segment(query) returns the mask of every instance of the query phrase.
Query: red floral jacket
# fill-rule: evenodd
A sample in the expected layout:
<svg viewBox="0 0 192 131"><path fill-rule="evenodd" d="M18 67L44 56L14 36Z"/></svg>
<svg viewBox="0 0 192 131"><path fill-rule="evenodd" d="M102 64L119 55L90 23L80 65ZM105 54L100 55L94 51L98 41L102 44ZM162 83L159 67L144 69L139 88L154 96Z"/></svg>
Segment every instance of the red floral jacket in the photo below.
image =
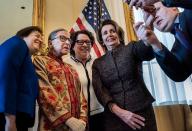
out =
<svg viewBox="0 0 192 131"><path fill-rule="evenodd" d="M39 114L39 130L65 130L69 130L67 126L66 127L65 122L68 118L73 117L84 120L86 123L87 121L87 103L83 94L81 86L77 72L73 69L71 65L62 62L62 60L57 58L53 55L50 55L46 56L36 56L33 61L34 64L36 68L36 72L39 78L39 96L38 100L40 113Z"/></svg>

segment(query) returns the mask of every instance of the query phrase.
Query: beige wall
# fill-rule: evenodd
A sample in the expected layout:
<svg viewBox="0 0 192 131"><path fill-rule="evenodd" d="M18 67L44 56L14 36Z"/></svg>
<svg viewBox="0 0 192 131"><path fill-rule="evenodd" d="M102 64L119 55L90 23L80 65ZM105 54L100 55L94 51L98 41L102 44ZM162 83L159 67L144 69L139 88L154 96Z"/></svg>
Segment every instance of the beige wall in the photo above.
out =
<svg viewBox="0 0 192 131"><path fill-rule="evenodd" d="M24 27L32 25L32 18L33 4L33 0L0 0L0 44L7 39L13 35L19 30ZM24 6L27 8L23 9L19 8L22 6Z"/></svg>
<svg viewBox="0 0 192 131"><path fill-rule="evenodd" d="M47 35L52 31L55 29L60 28L64 28L68 30L70 30L83 8L86 4L86 1L84 0L46 0L46 4L45 19L45 39L47 39Z"/></svg>
<svg viewBox="0 0 192 131"><path fill-rule="evenodd" d="M0 43L4 41L6 39L13 35L20 29L26 26L28 26L32 24L32 18L33 0L0 0L0 16L1 20L0 27L1 31L0 32ZM47 40L47 35L54 29L62 27L67 29L68 31L72 27L80 13L85 6L88 0L46 0L45 22L45 40ZM125 29L125 24L123 8L121 0L104 0L112 18L116 21ZM24 10L20 9L21 6L25 6L27 8Z"/></svg>
<svg viewBox="0 0 192 131"><path fill-rule="evenodd" d="M85 6L88 0L46 0L45 22L45 42L47 42L47 37L49 33L55 29L60 28L60 27L65 28L68 30L70 30L79 15ZM104 0L108 9L109 12L112 18L113 19L119 23L124 29L126 29L125 24L123 8L122 1L120 0Z"/></svg>

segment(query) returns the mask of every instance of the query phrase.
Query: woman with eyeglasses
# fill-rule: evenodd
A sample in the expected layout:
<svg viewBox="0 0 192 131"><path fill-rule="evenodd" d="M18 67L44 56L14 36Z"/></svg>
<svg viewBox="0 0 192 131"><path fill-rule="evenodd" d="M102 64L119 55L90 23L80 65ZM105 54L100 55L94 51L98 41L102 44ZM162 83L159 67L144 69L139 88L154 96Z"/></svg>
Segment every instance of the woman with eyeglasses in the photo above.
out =
<svg viewBox="0 0 192 131"><path fill-rule="evenodd" d="M49 46L49 51L47 56L38 56L34 58L34 64L36 68L37 75L39 76L39 100L38 98L40 112L39 115L39 125L38 130L41 131L49 130L50 131L84 131L86 127L87 119L87 103L83 94L80 81L77 72L73 69L71 65L67 64L62 61L62 56L68 54L71 45L70 40L70 34L64 29L58 29L50 33L48 40Z"/></svg>
<svg viewBox="0 0 192 131"><path fill-rule="evenodd" d="M88 103L88 124L89 122L88 130L91 131L103 131L103 113L104 109L97 99L94 91L92 85L92 64L94 60L95 59L91 57L90 53L92 46L94 42L94 38L91 32L90 32L86 30L81 30L83 31L77 31L71 34L71 47L70 51L71 57L68 57L62 60L72 65L77 71L78 75L79 75L83 90L85 97Z"/></svg>
<svg viewBox="0 0 192 131"><path fill-rule="evenodd" d="M106 54L99 58L95 60L92 67L93 73L93 86L95 90L96 95L98 99L105 108L104 114L105 118L104 120L105 131L132 131L136 130L143 131L157 131L155 117L152 105L154 99L148 91L143 79L142 64L143 61L148 61L154 58L153 50L152 50L151 46L147 46L148 42L154 42L155 38L154 34L151 34L146 37L147 44L143 41L131 42L125 45L124 38L124 34L123 30L119 27L115 21L111 20L105 20L101 25L98 31L98 39L100 43L106 50Z"/></svg>

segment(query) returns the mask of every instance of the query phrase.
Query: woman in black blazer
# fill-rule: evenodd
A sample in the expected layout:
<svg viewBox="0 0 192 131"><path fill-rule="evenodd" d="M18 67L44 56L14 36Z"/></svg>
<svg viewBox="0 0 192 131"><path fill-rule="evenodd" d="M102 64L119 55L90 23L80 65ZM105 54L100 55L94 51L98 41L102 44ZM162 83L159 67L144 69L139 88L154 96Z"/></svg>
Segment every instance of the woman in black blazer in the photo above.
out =
<svg viewBox="0 0 192 131"><path fill-rule="evenodd" d="M100 102L104 107L105 121L104 125L105 127L105 131L134 131L135 129L139 129L142 131L157 131L155 117L152 106L154 99L151 95L147 89L143 79L142 70L142 62L145 60L149 61L154 58L153 51L151 47L145 45L143 41L131 42L127 45L125 45L124 40L124 35L123 31L114 21L110 20L105 20L98 31L98 40L106 50L106 54L99 58L94 61L92 69L93 71L93 86L97 97Z"/></svg>

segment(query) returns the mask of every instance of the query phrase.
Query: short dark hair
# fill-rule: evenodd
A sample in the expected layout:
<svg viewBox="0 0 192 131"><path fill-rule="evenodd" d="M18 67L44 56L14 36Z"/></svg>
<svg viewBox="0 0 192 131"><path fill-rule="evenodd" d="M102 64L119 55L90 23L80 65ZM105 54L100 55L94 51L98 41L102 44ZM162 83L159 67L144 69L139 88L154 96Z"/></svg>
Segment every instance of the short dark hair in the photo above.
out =
<svg viewBox="0 0 192 131"><path fill-rule="evenodd" d="M101 45L102 46L106 49L106 47L104 43L103 42L102 35L101 31L104 26L106 25L110 25L114 26L115 30L117 33L119 37L120 43L125 44L124 39L124 31L123 30L115 21L108 19L109 20L104 20L101 24L97 32L97 39L98 41Z"/></svg>
<svg viewBox="0 0 192 131"><path fill-rule="evenodd" d="M16 37L17 36L21 38L23 38L29 36L29 34L30 34L35 31L37 31L42 34L43 33L40 27L36 26L29 26L27 27L26 27L20 30L16 33Z"/></svg>
<svg viewBox="0 0 192 131"><path fill-rule="evenodd" d="M71 43L70 54L74 56L75 54L75 52L73 50L74 47L78 36L80 34L84 34L88 36L91 42L92 47L95 41L93 34L89 31L87 30L81 30L79 31L78 31L71 33L70 40L71 38Z"/></svg>
<svg viewBox="0 0 192 131"><path fill-rule="evenodd" d="M55 38L57 34L57 32L63 31L68 32L67 30L63 28L58 28L60 29L57 29L53 31L49 34L48 41L49 41Z"/></svg>

